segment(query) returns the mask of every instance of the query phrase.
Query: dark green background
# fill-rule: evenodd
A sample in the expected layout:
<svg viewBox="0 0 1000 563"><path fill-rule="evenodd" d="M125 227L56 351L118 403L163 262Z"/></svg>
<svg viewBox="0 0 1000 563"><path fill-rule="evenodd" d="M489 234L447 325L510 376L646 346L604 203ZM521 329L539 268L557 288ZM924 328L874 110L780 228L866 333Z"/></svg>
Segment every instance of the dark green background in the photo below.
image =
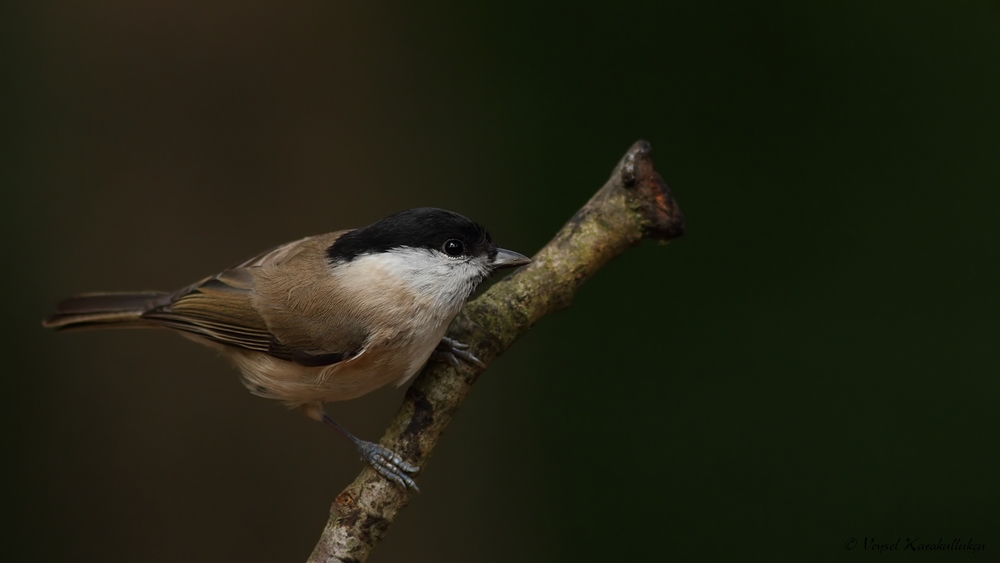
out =
<svg viewBox="0 0 1000 563"><path fill-rule="evenodd" d="M632 141L645 137L688 219L688 236L667 246L644 244L603 269L567 310L543 320L482 377L425 469L415 496L371 561L706 560L816 561L867 558L862 546L845 551L849 538L972 538L1000 551L998 320L1000 172L1000 6L995 2L833 2L492 3L199 2L6 2L3 11L2 151L4 300L5 535L4 559L28 561L302 561L313 548L333 497L362 467L350 445L319 425L245 392L232 368L206 350L165 332L49 333L38 325L57 299L79 291L176 288L279 242L373 221L399 209L427 204L458 210L486 224L500 244L531 255L598 188ZM384 390L329 410L362 437L379 437L403 391Z"/></svg>

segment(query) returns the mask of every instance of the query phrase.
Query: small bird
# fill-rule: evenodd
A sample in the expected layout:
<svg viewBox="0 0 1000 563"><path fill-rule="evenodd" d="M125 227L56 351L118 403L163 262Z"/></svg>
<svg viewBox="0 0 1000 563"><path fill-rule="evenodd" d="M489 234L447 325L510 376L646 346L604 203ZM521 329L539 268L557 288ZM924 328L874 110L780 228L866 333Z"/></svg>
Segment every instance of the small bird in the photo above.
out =
<svg viewBox="0 0 1000 563"><path fill-rule="evenodd" d="M89 293L63 300L42 326L59 329L163 327L218 350L235 363L247 388L255 395L279 400L328 425L353 442L363 459L384 477L406 489L418 489L410 474L419 470L385 447L356 438L324 412L324 403L356 398L392 382L406 384L431 357L457 364L459 359L486 367L460 343L444 336L447 328L479 283L497 270L527 264L530 258L495 246L485 228L458 213L434 208L417 208L397 213L363 228L318 235L285 244L174 292Z"/></svg>

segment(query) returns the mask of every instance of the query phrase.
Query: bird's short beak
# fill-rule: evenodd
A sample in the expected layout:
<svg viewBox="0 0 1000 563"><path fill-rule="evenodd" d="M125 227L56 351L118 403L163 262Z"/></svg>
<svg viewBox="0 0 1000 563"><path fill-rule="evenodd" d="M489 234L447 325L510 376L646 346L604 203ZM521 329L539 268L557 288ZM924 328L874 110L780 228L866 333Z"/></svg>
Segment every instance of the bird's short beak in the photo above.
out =
<svg viewBox="0 0 1000 563"><path fill-rule="evenodd" d="M496 257L492 260L492 265L494 269L510 268L520 266L532 262L529 258L519 253L501 248L497 250Z"/></svg>

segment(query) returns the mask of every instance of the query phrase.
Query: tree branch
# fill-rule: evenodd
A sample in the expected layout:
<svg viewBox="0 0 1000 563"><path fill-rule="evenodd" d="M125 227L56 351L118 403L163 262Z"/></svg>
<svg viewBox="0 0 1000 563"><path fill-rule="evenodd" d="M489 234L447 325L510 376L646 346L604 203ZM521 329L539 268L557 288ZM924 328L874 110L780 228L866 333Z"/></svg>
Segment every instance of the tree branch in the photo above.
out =
<svg viewBox="0 0 1000 563"><path fill-rule="evenodd" d="M449 335L470 345L470 351L488 365L541 317L566 307L582 284L609 261L644 238L668 241L684 234L684 219L667 185L653 168L648 142L638 140L620 161L607 182L568 222L533 258L533 262L495 285L466 305L450 327ZM364 562L408 500L410 495L366 467L353 483L335 498L328 522L308 563ZM429 365L407 391L404 401L380 443L422 467L481 370L468 364L459 369L435 363Z"/></svg>

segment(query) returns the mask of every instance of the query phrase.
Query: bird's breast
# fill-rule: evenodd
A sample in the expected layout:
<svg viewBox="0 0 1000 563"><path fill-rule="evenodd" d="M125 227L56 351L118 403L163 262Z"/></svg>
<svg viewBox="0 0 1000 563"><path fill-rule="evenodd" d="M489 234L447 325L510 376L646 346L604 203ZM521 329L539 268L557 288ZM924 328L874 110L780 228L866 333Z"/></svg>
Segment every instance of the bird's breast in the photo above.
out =
<svg viewBox="0 0 1000 563"><path fill-rule="evenodd" d="M315 402L329 402L347 400L362 396L391 382L401 385L412 378L426 362L444 335L458 309L436 307L432 304L411 303L409 307L399 309L400 314L373 331L363 351L354 357L329 366L313 367L304 366L256 352L234 351L231 355L242 372L245 385L255 394L281 400L293 406Z"/></svg>
<svg viewBox="0 0 1000 563"><path fill-rule="evenodd" d="M267 303L278 304L266 318L273 331L279 324L282 330L274 333L284 341L284 335L292 335L310 349L339 352L345 347L343 334L363 334L359 354L330 366L304 366L257 352L238 351L231 353L243 374L247 387L256 394L279 399L294 405L319 401L326 402L356 398L391 382L404 383L415 375L426 362L468 296L467 291L429 284L425 278L408 274L413 264L400 256L386 256L361 256L350 262L331 266L322 262L308 261L327 270L309 278L324 280L304 286L275 273L267 282Z"/></svg>

